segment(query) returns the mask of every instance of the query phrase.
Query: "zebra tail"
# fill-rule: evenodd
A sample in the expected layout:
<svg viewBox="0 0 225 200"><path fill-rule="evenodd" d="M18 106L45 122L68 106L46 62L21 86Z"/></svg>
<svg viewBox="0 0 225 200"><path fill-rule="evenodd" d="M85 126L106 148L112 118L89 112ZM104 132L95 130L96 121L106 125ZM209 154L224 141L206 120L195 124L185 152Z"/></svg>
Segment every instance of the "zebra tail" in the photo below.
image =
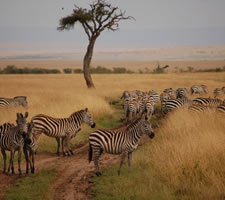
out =
<svg viewBox="0 0 225 200"><path fill-rule="evenodd" d="M89 142L89 164L92 160L93 150L91 144Z"/></svg>

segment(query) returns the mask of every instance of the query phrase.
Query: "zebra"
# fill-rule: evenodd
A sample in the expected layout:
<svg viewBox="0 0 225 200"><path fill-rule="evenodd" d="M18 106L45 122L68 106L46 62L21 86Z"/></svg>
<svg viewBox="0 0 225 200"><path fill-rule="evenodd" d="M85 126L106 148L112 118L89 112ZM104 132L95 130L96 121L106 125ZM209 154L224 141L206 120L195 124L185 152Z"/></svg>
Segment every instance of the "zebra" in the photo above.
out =
<svg viewBox="0 0 225 200"><path fill-rule="evenodd" d="M225 114L225 103L222 104L216 107L216 111L221 113Z"/></svg>
<svg viewBox="0 0 225 200"><path fill-rule="evenodd" d="M16 121L17 125L15 126L7 127L9 128L8 130L10 131L5 132L1 137L0 146L4 161L4 166L3 173L6 173L6 164L7 156L5 151L10 151L10 159L9 163L8 172L9 173L11 168L12 175L13 174L15 174L14 169L14 159L15 151L18 151L18 167L19 175L23 174L22 173L21 168L21 155L23 148L25 140L27 129L27 121L28 113L27 111L23 117L23 114L21 113L17 113L17 119ZM28 143L32 142L28 139L25 141Z"/></svg>
<svg viewBox="0 0 225 200"><path fill-rule="evenodd" d="M124 160L127 154L128 156L128 162L129 170L130 172L131 163L131 159L133 151L138 147L138 143L140 139L143 134L147 134L150 138L154 138L154 133L150 123L146 120L142 118L138 118L133 122L128 125L128 126L117 129L111 130L97 130L91 133L89 137L89 162L93 161L92 160L93 150L94 152L94 161L96 173L97 176L101 176L102 174L99 169L98 161L103 151L110 154L122 154L121 159L120 166L118 170L118 175L120 175L120 171L124 161Z"/></svg>
<svg viewBox="0 0 225 200"><path fill-rule="evenodd" d="M221 96L225 94L225 90L223 86L222 88L215 88L213 92L214 96L214 98L219 97L217 96Z"/></svg>
<svg viewBox="0 0 225 200"><path fill-rule="evenodd" d="M149 97L151 98L152 97L154 105L158 103L159 99L159 96L157 92L153 90L152 90L148 92Z"/></svg>
<svg viewBox="0 0 225 200"><path fill-rule="evenodd" d="M14 107L21 106L26 108L28 105L27 101L27 97L25 96L17 96L13 98L8 98L0 97L0 108L2 107L6 108L10 107Z"/></svg>
<svg viewBox="0 0 225 200"><path fill-rule="evenodd" d="M138 108L138 102L135 100L128 100L130 101L126 101L124 108L125 106L125 112L127 120L127 122L131 121L136 117Z"/></svg>
<svg viewBox="0 0 225 200"><path fill-rule="evenodd" d="M42 133L50 137L55 137L57 142L57 153L58 157L60 154L59 150L60 146L60 137L62 140L62 149L63 155L72 155L73 153L71 149L70 150L70 145L69 143L72 138L76 136L76 135L81 129L81 124L84 123L88 124L91 128L94 128L96 124L95 124L92 117L88 111L88 108L83 109L85 110L81 110L73 113L67 118L55 118L43 114L39 114L33 117L30 121L34 123L34 132L36 135L40 135ZM66 151L64 151L64 146L65 144Z"/></svg>
<svg viewBox="0 0 225 200"><path fill-rule="evenodd" d="M163 93L167 94L169 99L173 99L174 97L174 92L173 88L167 88L163 90Z"/></svg>
<svg viewBox="0 0 225 200"><path fill-rule="evenodd" d="M192 96L194 94L198 94L202 95L203 93L207 94L207 86L203 85L193 85L190 89Z"/></svg>
<svg viewBox="0 0 225 200"><path fill-rule="evenodd" d="M0 128L0 139L1 141L1 136L8 132L14 127L15 127L15 125L11 123L5 123L1 125Z"/></svg>
<svg viewBox="0 0 225 200"><path fill-rule="evenodd" d="M187 89L185 88L178 88L176 91L176 99L184 99L182 98L187 99L188 97Z"/></svg>
<svg viewBox="0 0 225 200"><path fill-rule="evenodd" d="M214 107L220 105L222 102L222 100L215 98L199 98L201 97L197 98L193 100L193 104L201 104L206 106L210 106Z"/></svg>
<svg viewBox="0 0 225 200"><path fill-rule="evenodd" d="M197 113L209 112L208 111L212 110L212 107L200 104L194 104L192 105L191 105L188 107L189 111Z"/></svg>
<svg viewBox="0 0 225 200"><path fill-rule="evenodd" d="M25 142L24 149L23 147L26 163L26 174L29 174L29 166L31 170L31 173L33 173L35 172L34 159L34 155L38 147L39 137L41 135L36 135L33 130L34 130L34 123L32 122L31 121L28 125L28 129L26 137L26 139L28 139L32 142L28 143Z"/></svg>
<svg viewBox="0 0 225 200"><path fill-rule="evenodd" d="M184 105L188 105L192 102L186 99L170 99L166 101L163 105L162 110L164 114L168 114L167 113L172 111L173 110L178 109L184 106Z"/></svg>
<svg viewBox="0 0 225 200"><path fill-rule="evenodd" d="M150 120L154 112L154 103L155 105L154 98L152 97L150 97L144 101L145 105L146 119L146 120Z"/></svg>

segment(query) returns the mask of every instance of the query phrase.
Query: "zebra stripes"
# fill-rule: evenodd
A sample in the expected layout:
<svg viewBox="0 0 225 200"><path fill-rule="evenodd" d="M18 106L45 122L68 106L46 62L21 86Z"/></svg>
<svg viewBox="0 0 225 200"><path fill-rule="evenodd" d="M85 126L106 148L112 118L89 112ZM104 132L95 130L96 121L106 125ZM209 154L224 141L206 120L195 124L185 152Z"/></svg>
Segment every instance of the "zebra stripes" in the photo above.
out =
<svg viewBox="0 0 225 200"><path fill-rule="evenodd" d="M197 98L193 100L193 104L199 104L207 106L214 106L214 107L219 105L222 104L222 100L215 98L204 98L198 97L200 98Z"/></svg>
<svg viewBox="0 0 225 200"><path fill-rule="evenodd" d="M188 107L189 111L196 113L199 113L208 112L212 110L213 109L209 106L204 105L200 104L195 104L191 105Z"/></svg>
<svg viewBox="0 0 225 200"><path fill-rule="evenodd" d="M207 86L203 85L193 85L190 89L192 96L194 94L198 94L202 95L203 93L207 94Z"/></svg>
<svg viewBox="0 0 225 200"><path fill-rule="evenodd" d="M25 115L17 113L17 121L16 119L17 125L15 126L11 126L13 127L8 126L8 130L10 131L4 133L1 137L0 146L4 161L4 166L3 173L6 173L6 162L7 156L5 151L10 151L10 159L9 163L8 172L9 173L11 168L11 171L13 175L14 173L14 159L15 151L18 151L18 170L20 175L22 174L21 167L21 154L23 149L24 143L24 139L26 135L27 129L27 120L28 114L26 111ZM28 143L31 141L27 140Z"/></svg>
<svg viewBox="0 0 225 200"><path fill-rule="evenodd" d="M128 156L128 161L129 169L130 171L131 163L131 159L133 151L138 147L138 143L140 139L143 134L147 134L150 138L154 138L154 133L149 122L142 118L136 120L132 123L126 127L123 127L119 129L111 130L97 130L91 133L89 137L89 162L93 161L92 160L92 155L94 151L94 161L96 173L97 176L101 176L101 173L99 169L98 161L103 151L110 154L122 154L120 165L120 167L118 171L118 175L120 175L120 171L124 161L124 160L127 154Z"/></svg>
<svg viewBox="0 0 225 200"><path fill-rule="evenodd" d="M184 99L170 99L166 101L163 105L162 110L164 114L168 114L167 113L180 108L187 104L187 105L191 103L191 101Z"/></svg>
<svg viewBox="0 0 225 200"><path fill-rule="evenodd" d="M176 91L176 99L187 99L188 97L187 89L185 88L178 88Z"/></svg>
<svg viewBox="0 0 225 200"><path fill-rule="evenodd" d="M34 116L31 120L34 124L34 131L36 135L43 133L50 137L55 137L57 141L58 145L57 146L57 153L59 156L60 141L60 137L62 140L62 149L63 155L69 155L73 154L72 150L70 148L69 143L72 138L76 136L77 132L81 131L81 124L84 123L88 124L89 126L93 128L95 127L95 123L87 108L86 109L75 112L72 114L67 118L53 118L53 117L41 114ZM64 151L64 144L65 146L66 151Z"/></svg>
<svg viewBox="0 0 225 200"><path fill-rule="evenodd" d="M225 87L221 87L223 88L215 88L213 92L214 96L215 99L216 97L221 96L225 94Z"/></svg>
<svg viewBox="0 0 225 200"><path fill-rule="evenodd" d="M36 151L38 147L39 137L41 135L35 135L37 134L33 133L34 125L34 123L32 122L28 124L28 129L27 134L25 140L24 149L23 147L26 163L26 174L29 174L29 169L30 167L31 173L33 173L35 172L35 163L34 156ZM26 142L26 140L30 140L30 143Z"/></svg>
<svg viewBox="0 0 225 200"><path fill-rule="evenodd" d="M27 102L27 97L25 96L17 96L13 98L8 98L0 97L0 108L16 107L18 106L27 107L28 103Z"/></svg>

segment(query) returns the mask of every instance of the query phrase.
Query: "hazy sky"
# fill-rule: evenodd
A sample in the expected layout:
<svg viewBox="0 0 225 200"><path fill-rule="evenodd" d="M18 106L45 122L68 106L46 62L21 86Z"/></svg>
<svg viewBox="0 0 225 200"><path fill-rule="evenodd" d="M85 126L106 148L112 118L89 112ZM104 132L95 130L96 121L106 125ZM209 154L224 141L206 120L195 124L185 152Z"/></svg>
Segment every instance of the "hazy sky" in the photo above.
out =
<svg viewBox="0 0 225 200"><path fill-rule="evenodd" d="M104 31L96 42L96 48L141 48L181 46L190 45L225 45L225 0L130 0L110 0L111 4L125 10L127 15L133 16L136 20L128 20L120 23L120 30L116 32ZM91 1L87 0L0 0L0 52L31 51L63 51L77 49L85 50L88 42L87 36L79 25L73 30L60 32L56 30L60 18L71 14L74 4L88 8Z"/></svg>

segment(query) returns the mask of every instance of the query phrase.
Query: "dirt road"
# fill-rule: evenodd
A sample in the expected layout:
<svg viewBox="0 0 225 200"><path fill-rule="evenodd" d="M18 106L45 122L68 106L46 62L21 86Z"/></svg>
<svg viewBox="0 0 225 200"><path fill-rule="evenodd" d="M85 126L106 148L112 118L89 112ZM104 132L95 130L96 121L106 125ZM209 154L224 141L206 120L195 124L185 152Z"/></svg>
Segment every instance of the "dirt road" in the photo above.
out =
<svg viewBox="0 0 225 200"><path fill-rule="evenodd" d="M37 172L43 169L48 168L54 166L56 169L56 177L51 189L53 193L53 200L85 200L89 199L94 195L91 189L92 183L88 181L89 177L94 176L94 162L88 163L88 145L87 143L74 148L74 155L69 157L64 157L62 156L58 157L55 155L36 155L36 170ZM0 198L1 200L6 190L19 178L23 178L25 175L21 177L15 175L7 176L0 171ZM116 156L105 154L104 153L100 160L100 164L101 168L107 167L108 165L116 162L120 157ZM22 169L25 173L25 163L23 161Z"/></svg>

